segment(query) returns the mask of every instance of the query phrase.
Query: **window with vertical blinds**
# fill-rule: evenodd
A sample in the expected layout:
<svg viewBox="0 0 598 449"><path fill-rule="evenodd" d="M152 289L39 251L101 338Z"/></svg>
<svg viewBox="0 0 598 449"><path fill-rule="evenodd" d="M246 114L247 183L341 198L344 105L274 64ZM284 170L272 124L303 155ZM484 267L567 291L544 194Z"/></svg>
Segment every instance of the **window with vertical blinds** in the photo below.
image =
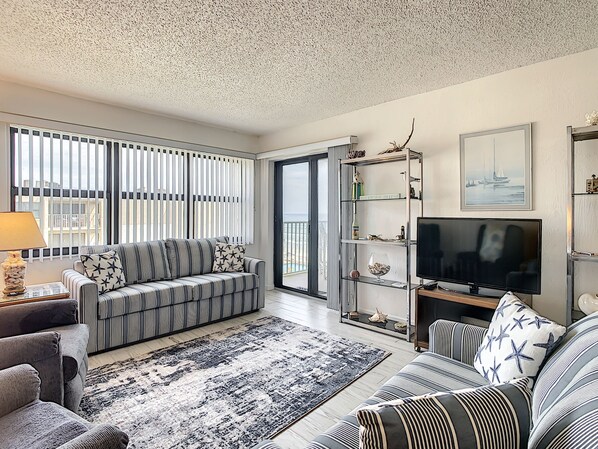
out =
<svg viewBox="0 0 598 449"><path fill-rule="evenodd" d="M236 243L253 243L254 179L254 160L239 158L61 132L11 126L11 189L12 209L18 211L33 211L49 248L27 252L30 258L52 258L78 254L78 246L87 245L139 242L173 237L182 238L194 238L227 235Z"/></svg>

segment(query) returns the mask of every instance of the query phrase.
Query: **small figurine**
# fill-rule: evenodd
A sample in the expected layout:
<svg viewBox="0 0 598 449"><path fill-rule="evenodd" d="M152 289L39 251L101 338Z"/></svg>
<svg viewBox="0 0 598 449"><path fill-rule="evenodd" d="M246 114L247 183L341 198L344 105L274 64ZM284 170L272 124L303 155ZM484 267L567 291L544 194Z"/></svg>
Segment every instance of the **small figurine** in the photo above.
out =
<svg viewBox="0 0 598 449"><path fill-rule="evenodd" d="M376 308L376 313L367 319L371 322L374 323L385 323L387 320L388 315L383 313Z"/></svg>
<svg viewBox="0 0 598 449"><path fill-rule="evenodd" d="M360 277L360 272L357 270L352 270L351 272L350 270L349 277L352 279L356 279Z"/></svg>
<svg viewBox="0 0 598 449"><path fill-rule="evenodd" d="M401 226L401 231L399 236L399 240L405 240L405 226Z"/></svg>
<svg viewBox="0 0 598 449"><path fill-rule="evenodd" d="M381 236L380 234L368 234L367 237L368 240L375 241L382 241L384 240Z"/></svg>
<svg viewBox="0 0 598 449"><path fill-rule="evenodd" d="M355 320L359 319L359 313L356 311L352 311L348 313L349 319Z"/></svg>
<svg viewBox="0 0 598 449"><path fill-rule="evenodd" d="M595 193L598 193L598 180L595 174L593 174L591 178L586 180L586 192L591 194Z"/></svg>

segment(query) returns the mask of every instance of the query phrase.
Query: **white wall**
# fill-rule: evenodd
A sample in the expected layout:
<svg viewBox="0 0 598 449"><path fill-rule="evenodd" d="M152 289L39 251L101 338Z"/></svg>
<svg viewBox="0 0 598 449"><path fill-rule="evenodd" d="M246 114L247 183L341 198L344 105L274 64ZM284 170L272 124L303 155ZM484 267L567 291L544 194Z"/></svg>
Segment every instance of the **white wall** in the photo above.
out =
<svg viewBox="0 0 598 449"><path fill-rule="evenodd" d="M466 83L356 111L262 136L259 140L260 151L268 151L346 135L357 135L360 143L357 148L366 149L368 154L374 154L388 147L388 141L405 139L408 134L412 117L416 117L415 133L409 146L425 155L425 214L429 216L489 216L539 218L543 219L543 250L542 295L534 296L534 306L539 312L562 322L565 316L567 161L566 125L583 126L585 113L598 108L598 49L589 51L513 70ZM529 212L460 212L459 187L459 134L504 127L532 122L534 210ZM369 304L370 309L376 304L394 315L402 316L402 310L396 310L396 300L374 298ZM598 170L597 162L578 176L587 177ZM394 183L396 176L386 172L387 183ZM400 70L397 70L397 82L400 83Z"/></svg>
<svg viewBox="0 0 598 449"><path fill-rule="evenodd" d="M32 124L32 117L64 123L57 123L51 128L62 130L70 124L180 141L209 146L252 153L256 151L258 138L251 135L188 121L180 120L63 95L0 80L0 114L13 114L15 124ZM31 263L28 268L26 283L33 284L59 280L62 270L73 265L70 259L57 260ZM7 127L5 122L0 121L0 210L4 211L9 210L9 153ZM257 255L259 238L256 231L256 245L251 245L248 249L248 255ZM259 213L259 202L256 197L256 214ZM4 254L0 253L0 260L4 259ZM96 135L102 135L102 131L98 130ZM4 281L0 278L0 289Z"/></svg>

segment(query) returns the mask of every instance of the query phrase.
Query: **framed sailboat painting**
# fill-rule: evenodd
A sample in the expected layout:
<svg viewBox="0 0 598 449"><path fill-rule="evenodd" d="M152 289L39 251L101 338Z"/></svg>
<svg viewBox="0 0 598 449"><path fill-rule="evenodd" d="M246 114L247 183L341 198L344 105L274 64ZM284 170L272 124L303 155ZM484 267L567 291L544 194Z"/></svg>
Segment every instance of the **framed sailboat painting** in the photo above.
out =
<svg viewBox="0 0 598 449"><path fill-rule="evenodd" d="M532 158L531 123L521 125L493 130L460 135L460 172L461 210L532 210Z"/></svg>

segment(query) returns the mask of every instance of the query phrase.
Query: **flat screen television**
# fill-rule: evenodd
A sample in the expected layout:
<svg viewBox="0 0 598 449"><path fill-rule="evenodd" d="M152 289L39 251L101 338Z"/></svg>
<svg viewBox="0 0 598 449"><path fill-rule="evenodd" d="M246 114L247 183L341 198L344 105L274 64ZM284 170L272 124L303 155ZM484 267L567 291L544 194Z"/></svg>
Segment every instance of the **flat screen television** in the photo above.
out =
<svg viewBox="0 0 598 449"><path fill-rule="evenodd" d="M541 233L542 221L538 219L453 218L445 217L419 217L417 224L417 242L416 275L422 279L469 285L472 293L477 293L479 287L532 294L541 294Z"/></svg>

